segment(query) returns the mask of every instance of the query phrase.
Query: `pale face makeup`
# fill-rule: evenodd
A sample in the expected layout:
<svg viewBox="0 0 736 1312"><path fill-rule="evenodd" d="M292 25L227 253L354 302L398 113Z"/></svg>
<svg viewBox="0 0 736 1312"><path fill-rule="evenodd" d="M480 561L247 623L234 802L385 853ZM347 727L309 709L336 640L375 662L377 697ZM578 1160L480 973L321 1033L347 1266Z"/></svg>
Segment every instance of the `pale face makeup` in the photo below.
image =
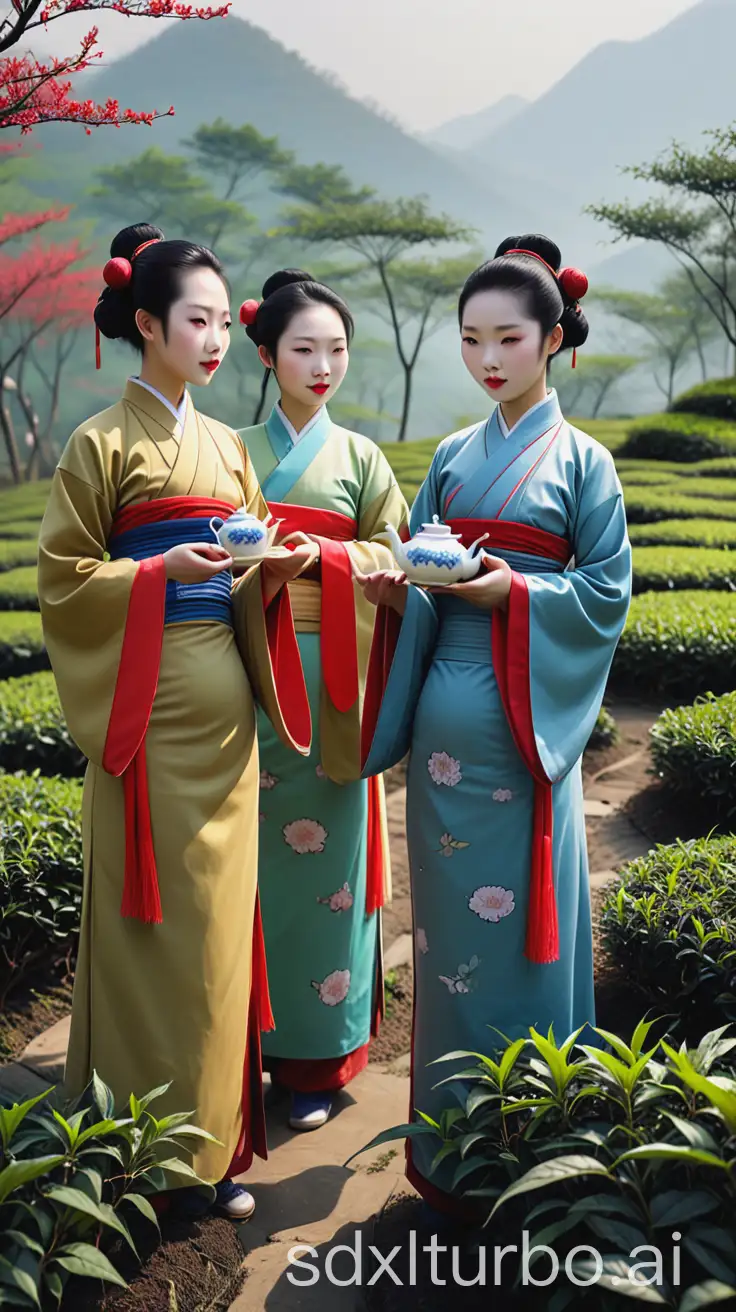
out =
<svg viewBox="0 0 736 1312"><path fill-rule="evenodd" d="M543 338L539 323L528 316L523 295L500 289L491 289L477 292L465 304L461 329L463 360L470 374L491 398L501 403L506 418L516 423L518 410L524 411L546 395L546 372L548 357L559 349L562 341L562 330L558 324L549 335Z"/></svg>
<svg viewBox="0 0 736 1312"><path fill-rule="evenodd" d="M348 345L343 321L339 313L331 306L315 303L300 309L293 317L278 342L277 360L273 361L264 347L259 347L259 356L264 366L273 368L281 391L282 401L287 412L290 402L300 409L315 411L335 394L344 379L349 362Z"/></svg>
<svg viewBox="0 0 736 1312"><path fill-rule="evenodd" d="M180 396L186 384L208 386L229 349L231 318L228 293L223 281L211 268L196 268L183 276L181 284L181 296L171 305L165 332L163 323L143 310L137 311L136 322L147 345L141 377L166 395L178 389Z"/></svg>

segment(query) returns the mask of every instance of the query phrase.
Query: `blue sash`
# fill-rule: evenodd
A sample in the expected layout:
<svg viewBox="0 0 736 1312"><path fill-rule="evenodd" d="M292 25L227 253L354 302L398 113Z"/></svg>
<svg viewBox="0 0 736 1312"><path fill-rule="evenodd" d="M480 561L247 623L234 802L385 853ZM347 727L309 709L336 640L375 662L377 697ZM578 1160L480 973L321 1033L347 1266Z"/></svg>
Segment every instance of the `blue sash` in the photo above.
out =
<svg viewBox="0 0 736 1312"><path fill-rule="evenodd" d="M233 580L231 570L226 570L204 582L186 585L170 579L166 583L165 624L199 621L221 622L233 628L231 593ZM158 521L133 528L114 535L109 544L110 559L129 559L140 560L162 554L170 548L183 543L212 541L214 536L208 519L195 518Z"/></svg>

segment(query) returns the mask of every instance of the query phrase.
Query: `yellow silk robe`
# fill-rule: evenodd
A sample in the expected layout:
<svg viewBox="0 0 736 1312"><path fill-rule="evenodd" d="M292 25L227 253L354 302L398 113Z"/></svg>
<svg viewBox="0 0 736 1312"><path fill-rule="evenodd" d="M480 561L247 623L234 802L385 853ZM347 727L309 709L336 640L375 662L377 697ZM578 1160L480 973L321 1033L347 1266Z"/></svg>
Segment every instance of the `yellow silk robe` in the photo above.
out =
<svg viewBox="0 0 736 1312"><path fill-rule="evenodd" d="M164 497L214 498L265 517L266 509L253 468L236 435L224 425L198 414L189 400L183 428L159 399L131 380L120 402L80 427L70 438L55 474L39 541L39 597L46 643L70 732L89 761L84 790L83 831L85 858L84 904L66 1076L67 1093L77 1096L96 1069L122 1107L127 1098L171 1081L170 1091L156 1105L156 1115L183 1110L221 1144L191 1140L190 1164L201 1178L213 1184L224 1177L235 1152L242 1153L244 1067L251 992L251 945L257 882L259 769L252 684L285 744L295 745L281 717L267 645L257 568L236 588L236 636L228 624L197 621L165 625L158 680L145 739L151 826L162 909L162 924L147 924L121 915L126 839L123 782L102 767L132 589L138 561L105 558L116 511Z"/></svg>

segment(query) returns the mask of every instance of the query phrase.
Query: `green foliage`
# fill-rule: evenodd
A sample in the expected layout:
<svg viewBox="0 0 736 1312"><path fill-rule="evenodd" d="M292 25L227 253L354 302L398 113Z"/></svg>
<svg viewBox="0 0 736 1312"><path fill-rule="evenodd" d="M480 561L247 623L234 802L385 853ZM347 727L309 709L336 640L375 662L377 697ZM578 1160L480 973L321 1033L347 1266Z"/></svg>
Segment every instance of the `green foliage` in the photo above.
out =
<svg viewBox="0 0 736 1312"><path fill-rule="evenodd" d="M622 457L670 460L686 463L717 457L736 456L736 423L686 414L665 413L647 416L630 425L628 438L619 450Z"/></svg>
<svg viewBox="0 0 736 1312"><path fill-rule="evenodd" d="M0 776L0 812L4 818L0 831L0 1000L37 961L72 943L79 929L83 870L80 817L82 787L80 781L20 774Z"/></svg>
<svg viewBox="0 0 736 1312"><path fill-rule="evenodd" d="M594 1246L603 1258L604 1277L583 1288L587 1267L579 1254L570 1258L579 1285L560 1274L555 1291L545 1287L544 1306L554 1312L571 1306L597 1312L620 1312L622 1295L673 1306L685 1291L691 1309L704 1305L696 1300L709 1279L736 1287L736 1245L732 1233L736 1198L736 1099L731 1054L736 1042L717 1029L705 1036L695 1050L675 1050L666 1040L652 1041L652 1023L640 1022L628 1043L605 1030L576 1032L561 1043L532 1029L528 1037L504 1042L492 1056L462 1051L446 1054L439 1063L452 1063L453 1073L443 1080L447 1101L436 1122L421 1111L418 1123L397 1126L376 1137L367 1148L404 1138L426 1138L436 1151L432 1167L442 1166L454 1192L485 1215L494 1246L517 1245L523 1230L528 1233L529 1249L547 1244L562 1261L580 1245ZM681 1283L674 1283L671 1245L674 1228L681 1234ZM652 1252L636 1255L639 1245L657 1245L665 1258L652 1286ZM639 1286L629 1274L638 1261ZM547 1264L533 1275L544 1278L550 1270Z"/></svg>
<svg viewBox="0 0 736 1312"><path fill-rule="evenodd" d="M0 572L8 571L20 566L36 565L38 549L36 537L22 539L0 540Z"/></svg>
<svg viewBox="0 0 736 1312"><path fill-rule="evenodd" d="M28 519L41 519L46 505L51 484L50 478L30 483L0 489L0 522Z"/></svg>
<svg viewBox="0 0 736 1312"><path fill-rule="evenodd" d="M639 547L664 545L721 548L733 549L736 545L736 521L725 521L701 519L667 521L651 524L632 524L629 529L629 536L632 544Z"/></svg>
<svg viewBox="0 0 736 1312"><path fill-rule="evenodd" d="M37 612L0 612L0 680L10 678L48 668L49 664L43 641L41 618Z"/></svg>
<svg viewBox="0 0 736 1312"><path fill-rule="evenodd" d="M646 547L635 547L633 551L633 589L635 593L676 589L691 589L698 588L719 590L734 589L733 605L736 611L736 553L725 549L682 546L650 546Z"/></svg>
<svg viewBox="0 0 736 1312"><path fill-rule="evenodd" d="M736 457L723 457L684 464L680 461L664 460L635 459L617 456L616 465L620 474L648 471L676 474L680 483L693 477L736 478Z"/></svg>
<svg viewBox="0 0 736 1312"><path fill-rule="evenodd" d="M620 480L624 489L631 487L668 487L679 486L681 480L668 469L660 469L652 468L649 462L634 462L626 462L627 467L619 470Z"/></svg>
<svg viewBox="0 0 736 1312"><path fill-rule="evenodd" d="M6 520L0 516L0 541L15 539L37 539L40 526L40 519L30 519Z"/></svg>
<svg viewBox="0 0 736 1312"><path fill-rule="evenodd" d="M623 691L646 697L690 697L710 691L717 693L726 692L733 688L736 663L736 600L733 593L685 591L644 594L633 598L625 630L615 655L612 673L612 684Z"/></svg>
<svg viewBox="0 0 736 1312"><path fill-rule="evenodd" d="M0 611L19 611L39 610L37 591L37 571L34 565L6 571L0 575Z"/></svg>
<svg viewBox="0 0 736 1312"><path fill-rule="evenodd" d="M9 772L21 769L29 771L38 770L45 775L60 774L70 778L84 773L85 760L72 740L65 724L52 673L45 671L0 682L0 768Z"/></svg>
<svg viewBox="0 0 736 1312"><path fill-rule="evenodd" d="M178 1155L183 1142L194 1139L216 1142L209 1134L189 1122L190 1112L155 1117L150 1106L168 1091L168 1084L141 1097L131 1094L128 1106L116 1110L111 1090L95 1075L81 1099L60 1111L49 1106L46 1093L20 1104L0 1108L0 1307L59 1308L70 1277L83 1277L124 1287L126 1283L107 1255L121 1240L137 1256L130 1223L143 1219L159 1229L150 1197L165 1187L167 1176L181 1176L213 1198L215 1194Z"/></svg>
<svg viewBox="0 0 736 1312"><path fill-rule="evenodd" d="M707 381L692 388L678 396L672 403L671 410L677 413L686 413L724 420L736 420L736 377Z"/></svg>
<svg viewBox="0 0 736 1312"><path fill-rule="evenodd" d="M602 909L600 922L604 943L631 985L640 991L653 1007L682 1017L687 1032L702 1032L702 1027L736 1018L736 838L732 836L663 845L626 867L620 887L612 886Z"/></svg>
<svg viewBox="0 0 736 1312"><path fill-rule="evenodd" d="M684 478L682 487L674 491L671 486L650 488L628 488L623 492L627 518L629 524L658 522L663 520L703 518L725 520L736 520L736 501L721 500L717 498L693 497L687 495Z"/></svg>
<svg viewBox="0 0 736 1312"><path fill-rule="evenodd" d="M606 707L601 707L593 732L587 746L591 750L600 750L615 745L619 738L619 731L614 717Z"/></svg>
<svg viewBox="0 0 736 1312"><path fill-rule="evenodd" d="M683 798L697 799L715 820L732 821L736 815L736 691L716 696L710 691L693 704L665 710L657 720L651 731L652 756L657 773L671 790Z"/></svg>

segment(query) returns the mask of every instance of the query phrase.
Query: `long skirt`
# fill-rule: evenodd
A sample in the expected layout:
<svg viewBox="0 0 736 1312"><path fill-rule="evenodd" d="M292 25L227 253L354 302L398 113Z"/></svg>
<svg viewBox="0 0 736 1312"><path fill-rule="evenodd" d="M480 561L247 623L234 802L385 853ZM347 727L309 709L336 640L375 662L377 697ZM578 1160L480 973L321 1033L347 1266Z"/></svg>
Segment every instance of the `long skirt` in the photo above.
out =
<svg viewBox="0 0 736 1312"><path fill-rule="evenodd" d="M71 1036L65 1080L70 1097L80 1094L95 1070L112 1090L121 1114L132 1091L138 1096L171 1081L171 1089L150 1108L157 1117L173 1112L191 1112L190 1120L222 1142L218 1145L190 1138L178 1153L206 1181L217 1182L227 1174L234 1155L243 1149L246 1050L251 998L252 937L257 884L258 754L252 693L230 628L223 624L189 623L165 628L158 689L145 742L151 819L164 923L147 925L121 916L125 854L123 781L90 764L85 780L83 814L85 873L82 925L73 1004Z"/></svg>
<svg viewBox="0 0 736 1312"><path fill-rule="evenodd" d="M319 634L299 633L298 638L312 714L313 739L310 757L300 757L282 747L265 716L258 714L261 772L259 882L269 983L275 1030L263 1038L264 1061L277 1081L293 1089L311 1091L340 1088L366 1066L378 983L380 911L366 917L368 786L365 780L338 786L327 778L320 763L319 712L321 685Z"/></svg>

